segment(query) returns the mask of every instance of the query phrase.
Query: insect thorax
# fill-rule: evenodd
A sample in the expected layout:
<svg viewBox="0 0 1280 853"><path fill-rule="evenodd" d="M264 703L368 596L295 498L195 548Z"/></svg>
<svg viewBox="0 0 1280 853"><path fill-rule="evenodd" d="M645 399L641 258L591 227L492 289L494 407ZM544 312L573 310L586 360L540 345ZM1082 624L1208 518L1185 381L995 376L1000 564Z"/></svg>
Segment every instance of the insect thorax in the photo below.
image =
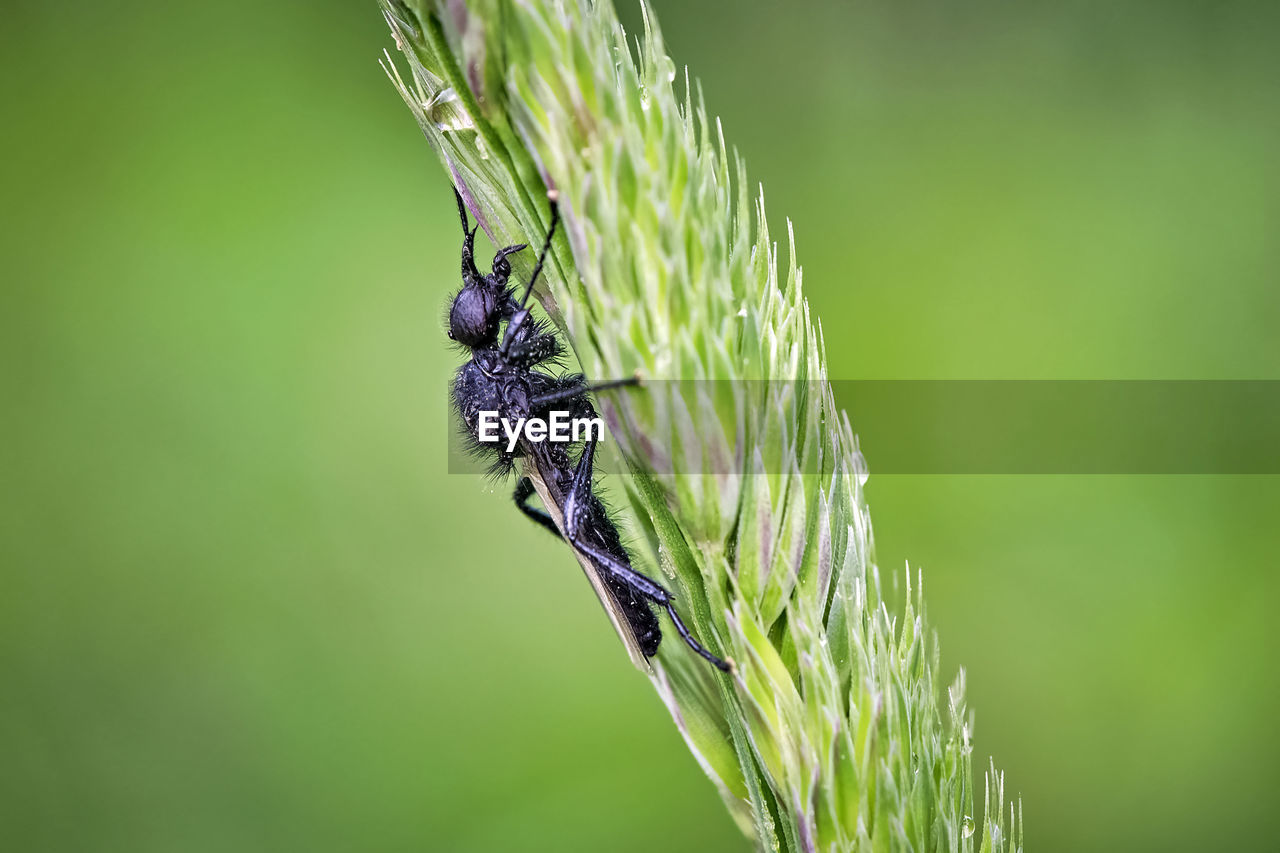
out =
<svg viewBox="0 0 1280 853"><path fill-rule="evenodd" d="M456 405L468 431L474 436L478 436L480 412L495 412L499 418L518 419L528 416L528 385L520 376L508 373L489 373L474 361L470 361L461 366L456 375L453 391Z"/></svg>

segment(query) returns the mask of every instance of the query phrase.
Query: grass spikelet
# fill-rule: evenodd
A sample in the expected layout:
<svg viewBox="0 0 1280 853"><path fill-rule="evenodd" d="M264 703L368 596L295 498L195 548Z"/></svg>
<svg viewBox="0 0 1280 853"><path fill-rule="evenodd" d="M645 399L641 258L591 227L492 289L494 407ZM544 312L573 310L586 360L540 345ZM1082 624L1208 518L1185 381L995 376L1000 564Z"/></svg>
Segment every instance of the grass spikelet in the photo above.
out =
<svg viewBox="0 0 1280 853"><path fill-rule="evenodd" d="M696 88L668 57L656 23L647 8L638 40L623 32L609 3L584 0L385 1L383 8L407 73L387 55L387 72L472 211L495 244L522 242L547 230L546 188L556 190L565 217L537 297L567 337L585 374L602 380L641 372L645 388L599 401L611 429L637 568L669 579L695 633L736 662L736 673L724 677L670 641L650 666L637 657L698 763L744 830L763 851L1021 851L1021 808L1005 810L1004 779L993 767L986 773L983 818L975 818L971 760L972 721L963 703L963 674L942 691L937 647L925 624L922 584L906 573L906 603L897 611L882 596L863 488L868 474L848 420L835 404L828 381L821 329L809 315L790 222L781 251L767 228L763 188L753 188Z"/></svg>

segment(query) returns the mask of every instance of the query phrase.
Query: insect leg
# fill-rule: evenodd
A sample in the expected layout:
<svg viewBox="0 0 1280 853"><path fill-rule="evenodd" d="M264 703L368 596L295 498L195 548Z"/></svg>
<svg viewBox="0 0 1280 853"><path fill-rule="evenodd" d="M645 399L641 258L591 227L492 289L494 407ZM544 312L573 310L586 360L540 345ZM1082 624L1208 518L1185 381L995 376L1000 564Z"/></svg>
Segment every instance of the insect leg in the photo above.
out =
<svg viewBox="0 0 1280 853"><path fill-rule="evenodd" d="M729 673L733 671L733 667L729 661L719 658L707 650L695 639L679 617L670 599L665 608L673 623L684 642L695 652L723 672Z"/></svg>
<svg viewBox="0 0 1280 853"><path fill-rule="evenodd" d="M559 210L557 201L552 199L550 203L551 219L545 240L539 254L538 260L529 281L526 286L519 304L522 308L526 305L547 257L559 220Z"/></svg>
<svg viewBox="0 0 1280 853"><path fill-rule="evenodd" d="M566 538L572 546L590 558L597 567L623 582L637 593L665 608L682 639L696 653L725 673L733 671L730 664L710 652L696 640L677 614L672 595L662 586L606 551L584 540L582 534L589 514L591 477L595 442L588 439L574 474L573 480L562 507Z"/></svg>
<svg viewBox="0 0 1280 853"><path fill-rule="evenodd" d="M640 377L634 376L625 379L615 380L589 385L580 385L559 389L530 399L531 408L537 409L555 403L581 396L588 393L619 387L640 385Z"/></svg>
<svg viewBox="0 0 1280 853"><path fill-rule="evenodd" d="M493 275L492 280L496 286L504 288L511 272L511 266L506 257L527 248L527 244L517 244L501 248L495 255L491 267Z"/></svg>
<svg viewBox="0 0 1280 853"><path fill-rule="evenodd" d="M723 672L732 672L731 664L710 652L695 639L678 615L672 595L663 587L601 549L583 541L577 533L566 530L570 544L591 559L597 567L620 580L637 593L652 601L665 609L681 637L689 648Z"/></svg>
<svg viewBox="0 0 1280 853"><path fill-rule="evenodd" d="M555 358L561 354L562 348L559 340L554 335L544 334L517 341L511 346L508 354L511 361L517 364L530 367Z"/></svg>
<svg viewBox="0 0 1280 853"><path fill-rule="evenodd" d="M563 538L550 515L543 510L528 504L529 499L535 492L532 482L528 477L522 477L517 483L513 499L519 509L529 518L547 529L558 538Z"/></svg>
<svg viewBox="0 0 1280 853"><path fill-rule="evenodd" d="M501 353L505 355L511 342L528 315L526 305L549 252L554 234L559 221L559 211L557 202L553 199L551 203L551 222L536 265L518 304L519 308L508 324L504 337L499 349Z"/></svg>

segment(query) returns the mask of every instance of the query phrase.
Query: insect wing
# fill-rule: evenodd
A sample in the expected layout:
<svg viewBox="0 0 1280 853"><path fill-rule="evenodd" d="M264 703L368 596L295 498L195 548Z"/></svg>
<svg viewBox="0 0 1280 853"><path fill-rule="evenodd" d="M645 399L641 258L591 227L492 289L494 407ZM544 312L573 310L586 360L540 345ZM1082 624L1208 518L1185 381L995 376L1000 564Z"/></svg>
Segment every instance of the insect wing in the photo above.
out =
<svg viewBox="0 0 1280 853"><path fill-rule="evenodd" d="M601 571L589 557L573 548L576 557L615 629L622 640L634 665L643 671L650 671L647 655L656 652L661 635L657 618L647 603L634 594L626 584ZM564 528L560 509L563 495L559 493L554 467L547 458L540 444L523 442L527 467L526 473L547 510L559 528Z"/></svg>

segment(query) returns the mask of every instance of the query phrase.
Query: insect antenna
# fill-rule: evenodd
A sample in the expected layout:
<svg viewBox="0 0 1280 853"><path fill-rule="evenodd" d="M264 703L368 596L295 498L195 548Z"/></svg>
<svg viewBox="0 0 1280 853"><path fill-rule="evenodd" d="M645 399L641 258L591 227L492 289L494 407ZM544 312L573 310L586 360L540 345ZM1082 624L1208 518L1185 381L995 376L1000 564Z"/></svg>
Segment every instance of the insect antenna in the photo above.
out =
<svg viewBox="0 0 1280 853"><path fill-rule="evenodd" d="M463 199L460 193L455 186L454 190L455 198L464 236L470 233L468 213Z"/></svg>
<svg viewBox="0 0 1280 853"><path fill-rule="evenodd" d="M454 193L464 235L464 244L462 252L462 274L464 282L468 283L480 279L480 274L474 262L474 242L476 231L479 226L478 219L475 228L469 228L467 209L460 193L455 186Z"/></svg>

